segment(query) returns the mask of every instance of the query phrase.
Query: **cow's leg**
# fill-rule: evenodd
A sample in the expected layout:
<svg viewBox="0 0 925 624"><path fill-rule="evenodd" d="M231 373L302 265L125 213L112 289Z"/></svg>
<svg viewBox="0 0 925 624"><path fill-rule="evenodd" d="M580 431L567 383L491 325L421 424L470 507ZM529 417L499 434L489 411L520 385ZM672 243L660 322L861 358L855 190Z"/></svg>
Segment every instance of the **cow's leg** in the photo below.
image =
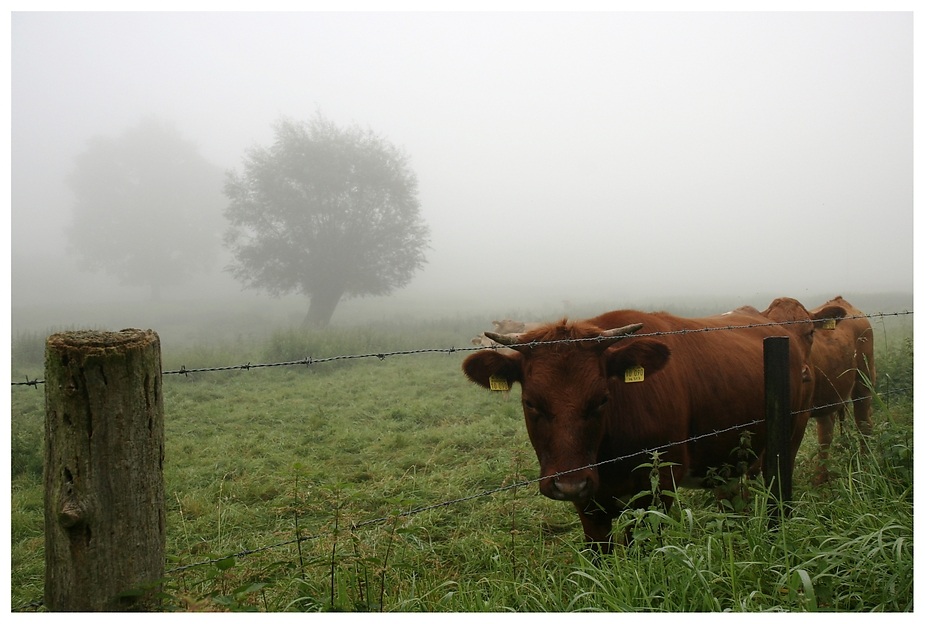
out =
<svg viewBox="0 0 925 624"><path fill-rule="evenodd" d="M861 442L861 449L863 453L868 450L866 437L871 436L873 432L872 412L872 403L873 387L876 382L876 369L873 362L866 357L858 358L859 370L852 391L854 421L859 431L862 435ZM861 337L859 341L866 341L867 337Z"/></svg>
<svg viewBox="0 0 925 624"><path fill-rule="evenodd" d="M871 390L858 381L855 385L853 393L853 413L855 422L859 432L861 433L861 452L867 452L867 439L873 432L873 425L871 413L872 409L872 399Z"/></svg>
<svg viewBox="0 0 925 624"><path fill-rule="evenodd" d="M586 542L591 549L598 553L605 554L612 552L612 520L609 514L602 510L593 501L589 504L583 506L575 502L583 528Z"/></svg>
<svg viewBox="0 0 925 624"><path fill-rule="evenodd" d="M814 485L819 485L829 480L830 476L828 470L829 452L834 436L835 419L833 414L830 413L822 416L816 417L817 438L819 449L817 460L818 463L813 481Z"/></svg>

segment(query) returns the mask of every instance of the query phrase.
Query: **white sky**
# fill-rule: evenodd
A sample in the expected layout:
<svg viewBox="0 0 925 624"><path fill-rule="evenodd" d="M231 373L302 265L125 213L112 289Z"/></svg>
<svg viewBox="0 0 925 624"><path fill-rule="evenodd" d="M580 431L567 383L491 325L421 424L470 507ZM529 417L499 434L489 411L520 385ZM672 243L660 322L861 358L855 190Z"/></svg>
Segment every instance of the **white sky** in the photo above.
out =
<svg viewBox="0 0 925 624"><path fill-rule="evenodd" d="M12 13L12 294L17 301L17 270L62 253L73 200L63 181L77 155L94 135L115 136L150 113L175 122L207 159L224 168L239 168L246 147L272 141L271 124L282 115L305 120L318 110L337 123L367 126L406 150L418 178L423 216L432 229L429 262L408 290L455 296L514 298L538 292L562 299L596 296L616 302L650 296L768 293L793 296L913 289L913 13L901 2L904 12L546 12L54 13Z"/></svg>

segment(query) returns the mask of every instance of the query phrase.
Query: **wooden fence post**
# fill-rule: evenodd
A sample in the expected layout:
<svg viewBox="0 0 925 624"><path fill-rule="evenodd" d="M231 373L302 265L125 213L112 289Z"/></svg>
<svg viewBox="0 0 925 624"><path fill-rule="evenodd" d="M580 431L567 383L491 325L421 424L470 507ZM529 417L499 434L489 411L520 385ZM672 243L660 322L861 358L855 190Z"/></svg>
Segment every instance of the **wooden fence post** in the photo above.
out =
<svg viewBox="0 0 925 624"><path fill-rule="evenodd" d="M164 427L159 336L151 330L126 329L119 332L80 331L52 334L47 340L45 356L46 398L44 493L45 515L45 606L52 611L107 611L152 610L158 607L157 586L164 575L166 544L165 490L163 477Z"/></svg>
<svg viewBox="0 0 925 624"><path fill-rule="evenodd" d="M792 467L791 453L792 421L790 395L789 337L780 336L764 338L765 397L767 444L764 455L763 472L765 481L769 486L772 497L771 508L768 513L774 522L779 518L781 509L786 510L792 496Z"/></svg>

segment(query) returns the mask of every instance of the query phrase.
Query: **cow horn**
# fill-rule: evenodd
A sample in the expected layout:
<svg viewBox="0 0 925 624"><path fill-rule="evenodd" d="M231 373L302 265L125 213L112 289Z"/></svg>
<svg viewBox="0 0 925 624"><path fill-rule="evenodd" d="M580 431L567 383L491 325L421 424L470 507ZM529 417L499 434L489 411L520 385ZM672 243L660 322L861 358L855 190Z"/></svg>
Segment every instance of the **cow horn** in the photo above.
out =
<svg viewBox="0 0 925 624"><path fill-rule="evenodd" d="M635 323L619 328L611 329L603 331L600 336L603 338L617 337L629 334L635 333L643 327L643 323Z"/></svg>
<svg viewBox="0 0 925 624"><path fill-rule="evenodd" d="M522 333L505 334L501 334L493 332L484 332L484 335L490 339L504 346L512 346L520 344ZM600 338L615 338L637 332L643 327L642 323L635 323L619 328L612 329L601 331Z"/></svg>
<svg viewBox="0 0 925 624"><path fill-rule="evenodd" d="M521 334L503 334L487 331L483 334L490 339L500 344L507 346L519 344Z"/></svg>

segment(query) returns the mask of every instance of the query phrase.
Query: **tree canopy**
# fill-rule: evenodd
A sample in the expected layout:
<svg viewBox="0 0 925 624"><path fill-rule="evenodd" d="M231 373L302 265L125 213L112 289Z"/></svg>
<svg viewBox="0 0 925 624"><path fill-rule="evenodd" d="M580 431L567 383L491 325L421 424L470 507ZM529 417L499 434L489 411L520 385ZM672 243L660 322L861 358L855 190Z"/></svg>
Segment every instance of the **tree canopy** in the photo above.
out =
<svg viewBox="0 0 925 624"><path fill-rule="evenodd" d="M74 220L67 232L70 250L78 256L78 265L87 270L108 272L124 283L149 286L153 297L158 297L163 287L182 283L194 274L209 268L220 250L222 194L222 169L205 161L193 143L183 139L173 125L155 118L147 118L129 128L116 138L98 136L91 139L88 148L78 156L68 182L75 196Z"/></svg>
<svg viewBox="0 0 925 624"><path fill-rule="evenodd" d="M263 289L274 295L296 292L310 297L306 325L326 326L342 298L370 295L385 295L408 284L414 274L426 261L424 254L430 231L421 218L416 179L404 152L371 131L354 126L341 129L318 113L306 123L283 119L274 124L275 140L269 147L253 147L245 153L242 172L229 171L224 191L230 200L225 214L231 226L224 238L235 259L228 270L247 287Z"/></svg>

